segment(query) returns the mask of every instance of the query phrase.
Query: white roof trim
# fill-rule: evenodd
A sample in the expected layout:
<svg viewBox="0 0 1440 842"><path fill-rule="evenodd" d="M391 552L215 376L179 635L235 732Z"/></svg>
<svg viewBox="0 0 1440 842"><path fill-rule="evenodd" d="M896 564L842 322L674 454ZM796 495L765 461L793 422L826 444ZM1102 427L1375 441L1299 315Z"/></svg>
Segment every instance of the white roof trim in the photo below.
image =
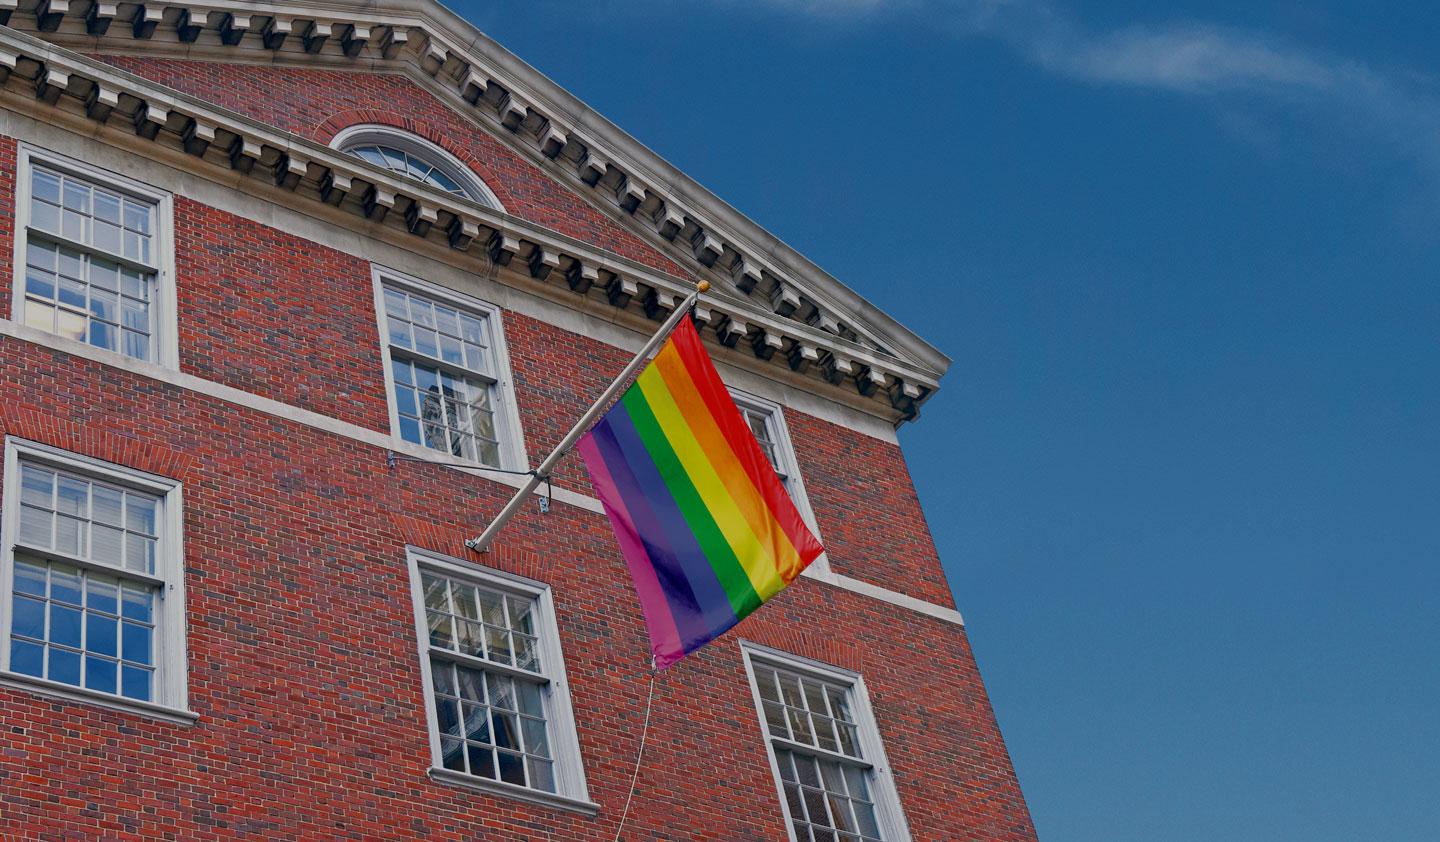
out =
<svg viewBox="0 0 1440 842"><path fill-rule="evenodd" d="M913 416L948 367L948 358L703 188L457 16L429 0L403 0L393 3L314 2L305 4L195 2L179 7L136 4L72 6L65 13L35 0L0 0L0 19L20 27L33 22L44 38L85 47L134 45L165 36L153 53L223 59L225 50L282 51L287 60L341 62L361 60L365 67L401 66L424 76L458 106L471 105L470 115L509 131L496 133L564 177L585 196L689 264L694 273L728 288L706 315L722 344L733 347L743 338L763 361L778 352L798 371L815 366L831 383L851 382L863 395L887 398L902 421ZM629 273L600 274L582 266L572 287L611 286L612 303L626 303L640 295L650 306L665 310L674 283L643 290ZM42 99L54 102L61 92L79 95L54 61L36 87ZM520 243L498 231L489 243L505 266ZM178 127L198 143L207 143L218 126L199 121ZM178 97L174 92L108 68L132 87L158 88L151 101ZM429 203L415 203L422 228L437 221ZM388 208L389 192L368 186L372 207ZM95 97L101 110L118 104L115 93L102 88ZM236 154L251 167L262 147L245 144ZM147 137L169 124L168 117L143 120ZM326 195L344 200L347 177L331 185ZM541 271L557 267L542 256ZM226 122L246 119L225 111ZM786 331L765 330L784 323Z"/></svg>

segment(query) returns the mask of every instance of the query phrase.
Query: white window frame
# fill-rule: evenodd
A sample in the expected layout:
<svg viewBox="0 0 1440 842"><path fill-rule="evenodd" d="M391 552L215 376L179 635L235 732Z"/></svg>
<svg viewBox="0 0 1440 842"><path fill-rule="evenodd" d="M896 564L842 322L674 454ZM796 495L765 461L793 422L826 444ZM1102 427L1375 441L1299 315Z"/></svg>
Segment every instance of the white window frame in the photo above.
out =
<svg viewBox="0 0 1440 842"><path fill-rule="evenodd" d="M857 728L858 744L865 762L872 764L868 777L878 824L885 842L911 842L912 838L894 783L893 776L876 723L863 677L857 673L742 639L739 643L757 717L756 724L764 741L788 837L793 842L797 842L776 754L774 741L769 735L755 668L756 661L775 668L810 676L828 683L847 686Z"/></svg>
<svg viewBox="0 0 1440 842"><path fill-rule="evenodd" d="M591 815L598 813L598 806L589 799L551 588L543 583L412 546L407 548L407 561L423 687L430 758L429 777L434 781ZM421 569L533 601L541 673L549 682L541 689L557 786L555 794L444 768L439 732L435 716L435 698L431 668L427 618ZM477 658L475 668L500 674L529 675L528 671Z"/></svg>
<svg viewBox="0 0 1440 842"><path fill-rule="evenodd" d="M178 309L175 278L174 229L173 197L170 193L90 164L22 142L18 146L17 178L15 189L15 227L11 298L11 320L24 325L26 261L30 230L33 170L36 164L92 182L97 185L154 204L156 213L153 247L155 256L156 286L152 299L152 359L147 361L178 371ZM120 352L97 347L83 341L57 337L63 342L75 342L102 353L114 354L128 360L136 359Z"/></svg>
<svg viewBox="0 0 1440 842"><path fill-rule="evenodd" d="M0 684L122 711L138 713L187 724L198 718L188 710L187 642L185 609L182 488L180 482L9 436L5 439L3 511L0 518L0 639ZM156 587L155 674L155 697L150 703L10 671L11 618L20 497L20 463L44 466L159 496L158 533L160 544L153 576L59 555L53 558L65 564L122 578L147 582Z"/></svg>
<svg viewBox="0 0 1440 842"><path fill-rule="evenodd" d="M782 405L773 401L733 388L728 388L729 394L743 413L746 408L766 414L775 443L777 460L781 462L787 478L787 489L803 521L823 547L823 541L808 496L789 433ZM828 556L823 553L805 569L804 574L824 578L831 573Z"/></svg>
<svg viewBox="0 0 1440 842"><path fill-rule="evenodd" d="M330 147L347 154L356 147L372 144L394 148L417 157L447 175L466 191L468 199L504 213L505 208L488 184L466 164L438 145L410 132L381 124L360 124L346 127L332 138ZM395 172L386 168L387 172Z"/></svg>
<svg viewBox="0 0 1440 842"><path fill-rule="evenodd" d="M384 294L385 286L392 286L486 318L495 356L497 388L501 405L495 409L494 415L501 459L500 469L506 471L527 471L529 466L514 387L510 357L499 307L442 286L372 263L372 283L384 372L384 380L390 419L390 433L395 442L394 449L431 460L459 459L449 452L437 450L405 440L401 435ZM490 467L476 460L472 463L475 469L483 471Z"/></svg>

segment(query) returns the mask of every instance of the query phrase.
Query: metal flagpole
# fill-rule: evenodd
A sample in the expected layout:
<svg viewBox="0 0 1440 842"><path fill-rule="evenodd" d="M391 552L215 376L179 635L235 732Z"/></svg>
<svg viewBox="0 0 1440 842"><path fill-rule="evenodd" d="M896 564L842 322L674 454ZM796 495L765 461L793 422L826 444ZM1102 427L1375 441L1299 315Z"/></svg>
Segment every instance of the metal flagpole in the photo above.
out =
<svg viewBox="0 0 1440 842"><path fill-rule="evenodd" d="M558 463L609 406L615 397L628 385L630 380L687 314L700 295L709 290L709 282L702 280L697 283L695 290L678 305L656 333L562 439L551 453L531 474L526 484L519 489L481 535L465 542L469 549L479 552L487 552L497 534L519 510L525 501L541 483L547 481Z"/></svg>

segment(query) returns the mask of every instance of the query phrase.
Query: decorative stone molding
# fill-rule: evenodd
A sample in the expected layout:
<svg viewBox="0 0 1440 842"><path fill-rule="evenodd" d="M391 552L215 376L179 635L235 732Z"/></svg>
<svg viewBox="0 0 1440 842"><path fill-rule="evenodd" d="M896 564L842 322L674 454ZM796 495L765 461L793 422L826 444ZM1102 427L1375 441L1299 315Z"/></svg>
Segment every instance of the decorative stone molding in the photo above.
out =
<svg viewBox="0 0 1440 842"><path fill-rule="evenodd" d="M573 117L582 107L536 73L435 3L419 0L382 6L339 1L305 6L197 1L181 6L68 0L0 0L0 20L40 31L56 45L172 39L193 56L210 49L222 61L226 50L267 50L297 61L392 63L413 69L468 114L537 159L569 163L546 171L571 179L571 186L657 243L663 250L731 294L734 300L716 300L710 320L722 345L753 349L757 360L779 362L886 401L901 421L913 418L948 366L947 358L657 158L611 152L598 137L644 149L587 109L583 123ZM79 104L90 119L110 125L127 118L139 137L180 146L202 161L223 165L386 224L404 224L415 236L443 236L455 250L468 252L478 236L486 246L484 258L505 267L518 255L536 280L547 280L558 267L574 292L589 295L592 288L616 307L638 306L663 318L663 301L681 291L686 282L534 225L386 174L366 164L14 31L0 37L0 73L30 82L38 99L60 109ZM535 78L524 80L500 64L515 65ZM111 26L117 16L131 26ZM685 188L682 202L673 185Z"/></svg>

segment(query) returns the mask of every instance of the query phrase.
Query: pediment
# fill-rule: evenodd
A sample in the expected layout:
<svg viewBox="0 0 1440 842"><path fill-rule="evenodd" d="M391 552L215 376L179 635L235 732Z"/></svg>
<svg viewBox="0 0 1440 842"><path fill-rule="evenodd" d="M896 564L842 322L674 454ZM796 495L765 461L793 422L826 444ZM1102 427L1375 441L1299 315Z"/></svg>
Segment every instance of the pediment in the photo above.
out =
<svg viewBox="0 0 1440 842"><path fill-rule="evenodd" d="M711 281L713 305L704 314L722 345L751 347L758 359L778 359L796 371L811 369L833 384L850 383L862 395L887 400L904 420L937 388L950 360L902 325L689 178L444 7L426 0L378 4L371 2L249 3L193 2L182 6L67 0L0 0L0 16L9 26L73 51L161 55L182 59L401 71L430 92L447 108L472 121L681 270L665 270L663 261L642 260L646 271L637 271L624 256L579 257L586 249L512 220L494 224L484 214L425 207L432 197L402 201L406 216L419 215L424 230L444 215L459 234L450 237L469 248L468 232L483 233L489 256L505 265L518 254L540 278L558 268L582 294L598 283L612 303L635 304L652 316L674 302L691 276ZM306 172L296 171L295 156L284 156L290 181L315 181L314 161L325 157L306 149ZM369 193L395 202L397 190L370 185ZM257 161L269 146L256 137ZM48 66L40 56L40 89Z"/></svg>

